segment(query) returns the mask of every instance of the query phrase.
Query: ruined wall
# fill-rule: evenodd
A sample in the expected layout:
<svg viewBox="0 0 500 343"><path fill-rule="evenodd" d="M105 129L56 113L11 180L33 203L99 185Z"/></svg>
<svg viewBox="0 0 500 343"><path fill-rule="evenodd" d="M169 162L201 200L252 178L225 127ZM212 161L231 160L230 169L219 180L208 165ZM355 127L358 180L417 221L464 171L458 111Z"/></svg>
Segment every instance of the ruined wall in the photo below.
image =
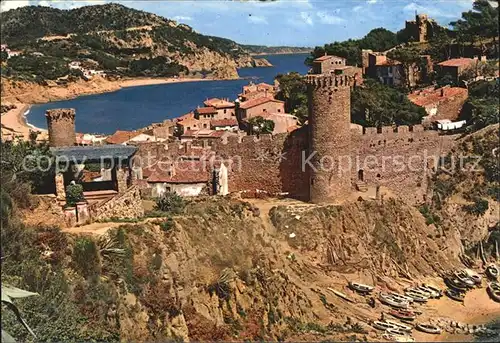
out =
<svg viewBox="0 0 500 343"><path fill-rule="evenodd" d="M135 218L142 217L144 214L139 188L136 186L132 186L123 193L118 195L103 203L95 203L88 208L91 217L93 221L102 220L112 218Z"/></svg>
<svg viewBox="0 0 500 343"><path fill-rule="evenodd" d="M49 145L52 147L58 147L71 146L75 145L76 141L75 124L75 109L54 109L52 110L46 110L46 117L49 136Z"/></svg>

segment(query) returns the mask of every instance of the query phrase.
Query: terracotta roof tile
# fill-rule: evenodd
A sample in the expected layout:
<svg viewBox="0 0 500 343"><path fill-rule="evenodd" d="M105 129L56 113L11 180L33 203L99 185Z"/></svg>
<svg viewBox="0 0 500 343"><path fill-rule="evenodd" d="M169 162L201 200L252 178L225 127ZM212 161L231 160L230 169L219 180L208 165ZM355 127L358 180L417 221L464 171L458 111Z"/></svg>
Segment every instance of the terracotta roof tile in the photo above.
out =
<svg viewBox="0 0 500 343"><path fill-rule="evenodd" d="M114 134L105 139L108 144L122 144L137 136L141 134L141 132L135 131L123 131L117 130Z"/></svg>
<svg viewBox="0 0 500 343"><path fill-rule="evenodd" d="M248 109L265 103L270 102L274 102L283 103L283 101L277 100L273 98L269 97L260 97L262 98L253 99L240 103L240 108L243 109Z"/></svg>
<svg viewBox="0 0 500 343"><path fill-rule="evenodd" d="M332 58L340 59L345 60L345 58L337 56L331 55L326 55L324 56L319 57L315 59L314 58L314 62L320 62L331 59Z"/></svg>
<svg viewBox="0 0 500 343"><path fill-rule="evenodd" d="M190 119L194 118L194 113L192 112L190 112L174 119L175 122L178 122L186 119Z"/></svg>
<svg viewBox="0 0 500 343"><path fill-rule="evenodd" d="M429 90L425 90L420 93L414 93L408 95L408 99L417 105L423 107L434 104L438 104L441 101L448 98L463 94L464 96L468 93L467 89L459 87L447 87L443 88L436 89L432 91ZM445 91L444 92L443 97L441 94L441 90Z"/></svg>
<svg viewBox="0 0 500 343"><path fill-rule="evenodd" d="M448 60L438 63L439 66L458 67L464 66L468 66L474 62L476 60L469 58L455 58L457 59L452 59Z"/></svg>
<svg viewBox="0 0 500 343"><path fill-rule="evenodd" d="M210 121L210 125L214 127L221 126L237 126L238 124L237 120L235 119L221 119L217 120L212 120Z"/></svg>
<svg viewBox="0 0 500 343"><path fill-rule="evenodd" d="M216 109L213 107L200 107L202 108L197 108L195 111L199 114L208 114L217 113Z"/></svg>
<svg viewBox="0 0 500 343"><path fill-rule="evenodd" d="M198 161L178 161L172 167L165 164L156 166L147 180L148 183L203 183L209 181L209 173L207 169L207 165L205 163Z"/></svg>
<svg viewBox="0 0 500 343"><path fill-rule="evenodd" d="M230 108L235 106L235 104L226 100L217 98L214 98L210 99L206 99L208 100L204 101L204 105L208 107L221 108Z"/></svg>

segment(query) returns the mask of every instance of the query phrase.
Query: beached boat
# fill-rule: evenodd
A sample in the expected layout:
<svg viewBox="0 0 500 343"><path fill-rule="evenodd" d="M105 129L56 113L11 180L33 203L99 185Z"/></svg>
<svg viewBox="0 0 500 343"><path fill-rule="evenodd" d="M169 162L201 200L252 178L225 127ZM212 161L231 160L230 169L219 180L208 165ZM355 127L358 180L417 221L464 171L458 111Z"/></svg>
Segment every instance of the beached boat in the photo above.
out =
<svg viewBox="0 0 500 343"><path fill-rule="evenodd" d="M441 333L441 329L437 326L427 323L420 323L416 325L416 329L422 332L423 332L431 334L439 334Z"/></svg>
<svg viewBox="0 0 500 343"><path fill-rule="evenodd" d="M440 292L429 288L424 286L419 286L415 289L425 292L431 296L428 297L433 298L438 298L441 296Z"/></svg>
<svg viewBox="0 0 500 343"><path fill-rule="evenodd" d="M476 285L476 282L470 278L468 274L463 271L459 272L454 273L454 275L457 279L468 287L472 288L473 287Z"/></svg>
<svg viewBox="0 0 500 343"><path fill-rule="evenodd" d="M405 294L406 296L410 297L416 302L423 303L427 302L429 298L420 293L413 291L406 291Z"/></svg>
<svg viewBox="0 0 500 343"><path fill-rule="evenodd" d="M420 288L421 287L411 287L413 288L408 288L404 290L414 292L420 294L425 297L429 298L432 297L432 292L430 292Z"/></svg>
<svg viewBox="0 0 500 343"><path fill-rule="evenodd" d="M462 292L457 291L452 289L446 289L445 292L446 295L450 298L456 301L463 302L465 297L465 294Z"/></svg>
<svg viewBox="0 0 500 343"><path fill-rule="evenodd" d="M393 307L407 309L409 306L409 302L405 300L395 298L389 294L385 293L380 293L379 295L379 299L382 303Z"/></svg>
<svg viewBox="0 0 500 343"><path fill-rule="evenodd" d="M388 294L393 297L397 299L411 303L413 302L413 299L407 296L394 292L389 292L386 294Z"/></svg>
<svg viewBox="0 0 500 343"><path fill-rule="evenodd" d="M486 274L491 278L496 280L498 277L500 272L497 266L493 264L490 264L486 269Z"/></svg>
<svg viewBox="0 0 500 343"><path fill-rule="evenodd" d="M477 273L474 271L470 269L464 269L464 271L468 276L470 279L474 281L476 285L481 284L482 282L482 276Z"/></svg>
<svg viewBox="0 0 500 343"><path fill-rule="evenodd" d="M465 291L468 289L467 285L466 285L456 278L454 277L445 277L444 280L445 284L450 288L461 291Z"/></svg>
<svg viewBox="0 0 500 343"><path fill-rule="evenodd" d="M411 332L413 329L413 327L409 325L393 320L388 319L384 322L391 324L396 327L396 328L406 332Z"/></svg>
<svg viewBox="0 0 500 343"><path fill-rule="evenodd" d="M394 325L387 323L383 321L374 321L372 325L373 327L377 329L387 331L385 330L392 329L396 329L396 327Z"/></svg>
<svg viewBox="0 0 500 343"><path fill-rule="evenodd" d="M389 314L401 320L409 321L413 321L416 317L416 315L413 311L409 311L393 309L389 311Z"/></svg>
<svg viewBox="0 0 500 343"><path fill-rule="evenodd" d="M488 284L487 291L490 297L495 301L500 302L500 284L499 284L495 282L492 282Z"/></svg>
<svg viewBox="0 0 500 343"><path fill-rule="evenodd" d="M437 293L437 298L441 297L443 295L443 291L438 287L431 284L424 283L423 282L422 287L426 287L425 288L435 292Z"/></svg>
<svg viewBox="0 0 500 343"><path fill-rule="evenodd" d="M415 340L413 337L406 335L397 335L389 333L385 333L381 336L385 339L389 341L396 342L415 342Z"/></svg>
<svg viewBox="0 0 500 343"><path fill-rule="evenodd" d="M362 293L369 293L373 291L374 287L372 286L367 285L359 283L353 282L349 282L349 288L350 288L355 291Z"/></svg>
<svg viewBox="0 0 500 343"><path fill-rule="evenodd" d="M398 328L390 328L386 330L386 333L403 336L407 334L408 332L405 331Z"/></svg>

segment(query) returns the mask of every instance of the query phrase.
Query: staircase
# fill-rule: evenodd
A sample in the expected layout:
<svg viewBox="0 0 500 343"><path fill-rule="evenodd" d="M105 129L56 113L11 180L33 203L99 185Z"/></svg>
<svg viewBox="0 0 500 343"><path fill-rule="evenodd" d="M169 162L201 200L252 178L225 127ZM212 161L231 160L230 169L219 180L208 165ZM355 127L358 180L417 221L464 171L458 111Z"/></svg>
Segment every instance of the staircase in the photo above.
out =
<svg viewBox="0 0 500 343"><path fill-rule="evenodd" d="M356 184L356 187L358 191L363 192L367 192L368 190L368 188L366 182L362 181L358 181Z"/></svg>
<svg viewBox="0 0 500 343"><path fill-rule="evenodd" d="M90 191L84 192L84 196L86 201L90 204L97 203L95 202L100 202L111 199L112 198L118 194L118 192L113 190L103 190L99 191Z"/></svg>

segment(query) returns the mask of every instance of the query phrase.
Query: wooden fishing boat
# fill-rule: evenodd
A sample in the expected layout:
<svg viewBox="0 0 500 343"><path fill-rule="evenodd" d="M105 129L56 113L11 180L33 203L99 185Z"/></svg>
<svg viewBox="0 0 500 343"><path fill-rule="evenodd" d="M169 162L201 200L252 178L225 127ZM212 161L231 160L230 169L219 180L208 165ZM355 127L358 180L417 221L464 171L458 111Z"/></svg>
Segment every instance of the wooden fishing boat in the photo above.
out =
<svg viewBox="0 0 500 343"><path fill-rule="evenodd" d="M349 282L349 288L360 293L362 293L366 294L372 292L374 288L375 287L359 283L353 282Z"/></svg>
<svg viewBox="0 0 500 343"><path fill-rule="evenodd" d="M401 320L408 321L412 321L416 318L416 314L412 311L408 311L402 310L393 309L389 311L389 314Z"/></svg>
<svg viewBox="0 0 500 343"><path fill-rule="evenodd" d="M405 300L398 299L386 293L380 293L379 295L379 299L382 303L393 307L407 309L409 306L409 302Z"/></svg>
<svg viewBox="0 0 500 343"><path fill-rule="evenodd" d="M429 298L432 297L432 292L430 292L420 288L421 287L413 287L411 288L407 288L406 291L409 291L414 292L420 294L425 297Z"/></svg>
<svg viewBox="0 0 500 343"><path fill-rule="evenodd" d="M488 284L487 291L489 295L492 299L493 300L497 302L500 302L500 284L499 284L495 282L492 282Z"/></svg>
<svg viewBox="0 0 500 343"><path fill-rule="evenodd" d="M423 282L422 287L426 287L425 288L433 291L437 293L437 298L439 298L443 295L443 291L439 288L433 285L425 283L424 284Z"/></svg>
<svg viewBox="0 0 500 343"><path fill-rule="evenodd" d="M420 323L416 325L416 329L422 332L428 333L431 334L439 334L441 333L441 329L437 326L427 323Z"/></svg>
<svg viewBox="0 0 500 343"><path fill-rule="evenodd" d="M392 334L394 335L403 336L407 334L407 332L398 328L388 328L386 331L386 333Z"/></svg>
<svg viewBox="0 0 500 343"><path fill-rule="evenodd" d="M497 266L493 264L490 264L486 269L486 274L491 278L495 280L498 278L500 272Z"/></svg>
<svg viewBox="0 0 500 343"><path fill-rule="evenodd" d="M410 332L413 330L412 326L410 326L394 320L387 319L385 322L391 324L396 327L396 328L405 332Z"/></svg>
<svg viewBox="0 0 500 343"><path fill-rule="evenodd" d="M474 287L476 283L470 278L468 274L463 271L459 272L454 274L454 275L457 279L468 287L470 288Z"/></svg>
<svg viewBox="0 0 500 343"><path fill-rule="evenodd" d="M445 284L450 288L460 291L465 291L468 289L467 285L466 285L456 278L452 277L445 277L444 280Z"/></svg>
<svg viewBox="0 0 500 343"><path fill-rule="evenodd" d="M391 329L395 329L397 328L393 325L382 321L374 321L372 325L373 327L377 329L387 331L385 330Z"/></svg>
<svg viewBox="0 0 500 343"><path fill-rule="evenodd" d="M413 302L413 299L407 296L394 292L388 292L387 294L397 299L411 303Z"/></svg>
<svg viewBox="0 0 500 343"><path fill-rule="evenodd" d="M481 284L482 282L482 276L477 273L474 271L470 269L464 269L464 273L466 273L470 279L474 281L476 285Z"/></svg>
<svg viewBox="0 0 500 343"><path fill-rule="evenodd" d="M412 298L416 302L423 303L427 302L429 298L420 293L412 291L407 291L406 290L405 295Z"/></svg>
<svg viewBox="0 0 500 343"><path fill-rule="evenodd" d="M465 298L465 294L462 292L457 291L452 289L446 289L445 292L446 295L450 298L456 301L463 302Z"/></svg>

